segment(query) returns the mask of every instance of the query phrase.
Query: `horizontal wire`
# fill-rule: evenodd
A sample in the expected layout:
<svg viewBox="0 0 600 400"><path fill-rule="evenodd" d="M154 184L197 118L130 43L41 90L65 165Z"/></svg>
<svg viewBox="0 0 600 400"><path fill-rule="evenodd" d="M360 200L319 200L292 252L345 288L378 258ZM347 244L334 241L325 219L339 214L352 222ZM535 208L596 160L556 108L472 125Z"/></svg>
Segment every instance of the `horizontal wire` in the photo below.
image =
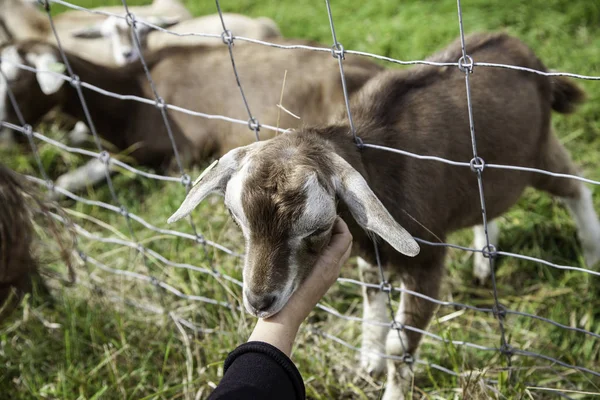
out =
<svg viewBox="0 0 600 400"><path fill-rule="evenodd" d="M130 278L146 282L162 288L180 298L187 300L197 301L220 306L227 308L233 308L230 304L212 299L202 296L192 295L188 295L182 292L170 285L153 277L138 273L109 267L103 263L85 254L81 254L83 262L89 262L93 265L102 270L117 275L121 275Z"/></svg>
<svg viewBox="0 0 600 400"><path fill-rule="evenodd" d="M164 263L171 266L193 270L201 273L208 274L214 277L222 277L240 287L243 286L242 282L225 274L220 274L217 276L210 270L192 265L174 262L154 251L144 247L144 250ZM441 301L414 291L403 288L393 288L395 291L410 294L419 297L436 304L444 306L450 306L482 312L493 313L494 309L476 307L461 303ZM510 310L503 310L504 313L538 319L564 329L586 334L600 339L600 335L583 329L564 325L549 319L528 313ZM358 317L344 315L335 309L319 303L316 307L333 315L347 320L366 323L370 325L385 326L391 326L391 322L385 322L365 319ZM114 243L129 247L133 249L138 249L139 245L133 242L114 238L104 238L93 234L76 224L72 225L84 236L89 239L107 243ZM370 284L347 278L338 278L337 281L341 283L350 283L355 285L368 287L377 289L382 287L380 285ZM436 335L407 326L407 329L424 334L438 340L446 342L446 340ZM481 350L489 350L493 348L487 348L474 344L468 344L465 346L477 348ZM465 345L465 341L451 341L456 345ZM54 218L61 218L59 215Z"/></svg>
<svg viewBox="0 0 600 400"><path fill-rule="evenodd" d="M101 297L115 303L122 303L126 305L137 309L147 311L159 315L165 315L168 313L161 307L150 304L146 304L111 293L107 294L104 288L99 288L96 284L92 284L84 281L80 281L79 284L95 292L100 292ZM229 333L210 328L203 328L184 318L176 314L174 314L178 321L183 325L195 332L206 334L211 334L216 333L224 335L228 335Z"/></svg>
<svg viewBox="0 0 600 400"><path fill-rule="evenodd" d="M101 157L101 153L96 152L80 148L71 147L37 132L33 131L30 133L36 138L42 141L67 152L72 153L79 154L99 159ZM135 174L141 176L151 179L181 183L181 178L155 174L144 171L131 166L113 157L109 157L108 164L115 165ZM26 136L28 132L22 127L20 127L11 123L0 121L0 126L2 126L18 132Z"/></svg>
<svg viewBox="0 0 600 400"><path fill-rule="evenodd" d="M491 168L543 174L555 177L571 179L596 185L600 185L600 181L594 180L571 174L558 173L541 169L521 166L498 164L491 163L485 164L485 168ZM404 150L368 143L363 143L365 147L391 152L422 160L426 160L435 161L455 166L466 167L471 167L470 162L458 161L452 160L437 156L423 155L418 154ZM168 104L164 104L168 109L207 119L216 119L247 126L249 121L220 115L208 114L194 111L181 107ZM85 82L81 82L80 85L104 95L122 100L131 100L154 106L155 106L157 101L132 95L122 95L111 92ZM31 72L38 72L38 69L10 60L2 60L2 62L7 62L21 69ZM285 133L287 129L279 128L269 125L261 123L261 128L265 128L280 133ZM52 74L70 82L73 81L71 77L52 71L44 71ZM124 163L115 160L115 164L132 171L131 167L127 168ZM4 122L4 124L12 129L19 130L18 126ZM180 179L173 178L163 180L180 181ZM82 151L75 151L71 148L71 152L79 152L82 154L87 154ZM97 155L97 153L90 152L86 155Z"/></svg>
<svg viewBox="0 0 600 400"><path fill-rule="evenodd" d="M443 301L400 287L391 287L394 291L413 295L442 306L458 307L475 311L490 313L495 311L490 308L477 307L461 303ZM581 328L571 327L538 315L504 309L505 313L528 317L549 323L558 327L600 338L600 335ZM587 272L598 275L597 272L580 268L557 265L544 260L512 253L498 251L497 254L518 258L522 258L526 260L545 264L556 268ZM129 213L132 218L155 232L197 241L197 237L177 231L161 229L153 226L134 214ZM168 265L180 268L186 268L215 276L213 271L188 264L174 262L157 253L150 249L144 248L154 256ZM117 213L122 212L119 208L106 203L82 198L60 188L54 188L69 197L85 204L96 205ZM367 283L347 278L338 278L338 282L349 283L364 287L381 289L381 285ZM118 239L111 239L96 237L98 240L111 241L133 248L138 248L138 244ZM207 244L215 247L235 257L241 256L214 242L204 239ZM241 287L242 282L225 274L219 275ZM41 185L46 185L46 182L39 178L26 175L26 178ZM482 251L462 246L448 245L462 250L474 252ZM443 245L447 244L430 242L418 239L418 241L428 244ZM85 235L89 237L95 236L86 231ZM325 306L319 305L319 307L325 310Z"/></svg>
<svg viewBox="0 0 600 400"><path fill-rule="evenodd" d="M155 232L167 235L179 237L191 240L197 243L200 239L196 236L173 230L159 228L151 224L138 215L128 212L128 213L131 218L145 227ZM98 200L90 200L79 196L65 189L55 186L54 190L73 200L89 205L96 206L121 214L122 210L118 207ZM224 246L210 240L203 238L202 241L210 246L215 248L233 257L241 258L242 256ZM29 175L24 175L26 179L45 187L48 183L39 178Z"/></svg>
<svg viewBox="0 0 600 400"><path fill-rule="evenodd" d="M484 62L474 62L473 66L479 66L489 68L500 68L528 72L546 76L563 76L586 80L600 80L600 76L595 76L556 71L548 72L525 67L505 64ZM437 62L426 60L415 60L405 61L368 52L344 49L344 53L356 55L402 65L425 65L441 67L459 67L458 62ZM284 45L241 36L232 36L233 39L275 48L290 50L299 49L327 53L331 53L331 48L318 46L298 45ZM193 32L185 33L179 33L153 24L146 21L143 18L135 21L141 24L171 35L183 37L194 36L221 39L221 35L204 33L197 33ZM126 19L126 14L121 15L109 12L81 7L62 0L49 0L49 2L59 4L69 8L94 14L105 16L110 16L121 19Z"/></svg>

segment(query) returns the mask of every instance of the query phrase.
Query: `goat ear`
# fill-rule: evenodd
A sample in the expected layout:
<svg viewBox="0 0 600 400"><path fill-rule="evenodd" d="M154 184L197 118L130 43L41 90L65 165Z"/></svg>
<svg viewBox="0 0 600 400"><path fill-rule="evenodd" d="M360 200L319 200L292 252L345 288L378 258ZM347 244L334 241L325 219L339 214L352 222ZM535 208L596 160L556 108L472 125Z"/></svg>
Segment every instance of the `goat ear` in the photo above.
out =
<svg viewBox="0 0 600 400"><path fill-rule="evenodd" d="M55 55L49 51L45 53L37 54L31 53L26 56L27 60L37 69L36 78L41 89L45 95L50 95L56 93L64 83L64 80L58 74L64 73L65 69L65 65L58 61Z"/></svg>
<svg viewBox="0 0 600 400"><path fill-rule="evenodd" d="M94 39L101 38L104 36L101 25L95 25L90 27L84 28L77 30L71 32L71 36L83 39Z"/></svg>
<svg viewBox="0 0 600 400"><path fill-rule="evenodd" d="M166 29L179 23L181 19L177 16L173 17L150 16L144 20L149 23ZM145 26L147 30L152 29L152 28L148 26Z"/></svg>
<svg viewBox="0 0 600 400"><path fill-rule="evenodd" d="M416 256L420 250L419 246L412 236L395 220L369 187L365 179L351 165L338 155L333 152L332 159L337 177L336 188L337 195L344 201L357 223L365 229L378 235L391 245L399 252L408 256Z"/></svg>
<svg viewBox="0 0 600 400"><path fill-rule="evenodd" d="M222 157L211 164L195 181L192 188L177 211L166 222L171 223L177 221L189 215L194 208L205 198L212 193L224 194L228 182L232 175L238 168L240 160L244 153L244 147L240 147L229 152Z"/></svg>

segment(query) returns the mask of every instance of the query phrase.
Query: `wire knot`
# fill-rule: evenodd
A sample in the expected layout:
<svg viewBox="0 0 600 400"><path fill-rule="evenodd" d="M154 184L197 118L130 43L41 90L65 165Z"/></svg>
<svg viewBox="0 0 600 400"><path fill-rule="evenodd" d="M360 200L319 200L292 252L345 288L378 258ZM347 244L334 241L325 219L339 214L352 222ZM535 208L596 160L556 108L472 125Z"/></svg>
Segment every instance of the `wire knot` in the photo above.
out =
<svg viewBox="0 0 600 400"><path fill-rule="evenodd" d="M232 32L229 30L224 30L221 35L221 38L224 44L229 45L227 46L233 45L234 41L234 38Z"/></svg>
<svg viewBox="0 0 600 400"><path fill-rule="evenodd" d="M137 247L137 249L140 254L144 254L145 250L145 248L142 244L138 243L136 247Z"/></svg>
<svg viewBox="0 0 600 400"><path fill-rule="evenodd" d="M70 82L71 86L77 89L78 88L81 86L81 81L79 76L75 74L72 74L70 78Z"/></svg>
<svg viewBox="0 0 600 400"><path fill-rule="evenodd" d="M385 293L391 293L392 289L392 284L387 281L382 281L380 284L380 290L384 292Z"/></svg>
<svg viewBox="0 0 600 400"><path fill-rule="evenodd" d="M391 324L390 327L391 330L402 331L404 330L404 325L396 320L394 319Z"/></svg>
<svg viewBox="0 0 600 400"><path fill-rule="evenodd" d="M492 244L487 244L489 245L484 246L482 250L482 255L486 258L496 258L497 256L497 251L496 247Z"/></svg>
<svg viewBox="0 0 600 400"><path fill-rule="evenodd" d="M189 175L187 174L183 174L181 177L181 182L183 186L188 187L191 183L191 179Z"/></svg>
<svg viewBox="0 0 600 400"><path fill-rule="evenodd" d="M402 360L405 364L412 365L415 361L414 357L409 353L404 353L402 357Z"/></svg>
<svg viewBox="0 0 600 400"><path fill-rule="evenodd" d="M260 131L260 125L258 121L255 117L251 117L248 121L248 125L249 129L255 132L256 132Z"/></svg>
<svg viewBox="0 0 600 400"><path fill-rule="evenodd" d="M129 27L136 28L137 22L137 21L134 14L130 12L128 12L125 17L125 20Z"/></svg>
<svg viewBox="0 0 600 400"><path fill-rule="evenodd" d="M50 2L47 0L38 0L38 4L42 6L45 10L46 11L50 11Z"/></svg>
<svg viewBox="0 0 600 400"><path fill-rule="evenodd" d="M110 154L105 150L101 152L98 157L99 160L106 165L108 165L110 160Z"/></svg>
<svg viewBox="0 0 600 400"><path fill-rule="evenodd" d="M165 102L163 98L159 96L156 98L155 105L156 108L161 110L165 108Z"/></svg>
<svg viewBox="0 0 600 400"><path fill-rule="evenodd" d="M492 310L495 317L500 320L504 320L507 314L507 310L506 307L501 304L498 304L494 306Z"/></svg>
<svg viewBox="0 0 600 400"><path fill-rule="evenodd" d="M365 148L364 142L363 141L360 137L356 136L355 135L354 141L355 139L355 143L359 150L361 150Z"/></svg>
<svg viewBox="0 0 600 400"><path fill-rule="evenodd" d="M78 255L84 262L87 261L87 256L82 250L78 249L77 251Z"/></svg>
<svg viewBox="0 0 600 400"><path fill-rule="evenodd" d="M338 42L336 42L332 47L331 49L332 55L335 59L336 58L344 60L345 58L345 52L344 48L342 44Z"/></svg>
<svg viewBox="0 0 600 400"><path fill-rule="evenodd" d="M502 343L499 350L500 350L500 352L510 357L510 356L514 355L514 351L512 347L506 343Z"/></svg>
<svg viewBox="0 0 600 400"><path fill-rule="evenodd" d="M206 240L205 240L204 236L198 233L196 233L196 242L200 244L204 245L206 244Z"/></svg>
<svg viewBox="0 0 600 400"><path fill-rule="evenodd" d="M121 206L120 209L120 214L123 216L128 218L129 216L128 210L127 210L125 206Z"/></svg>
<svg viewBox="0 0 600 400"><path fill-rule="evenodd" d="M150 276L150 283L153 285L157 287L160 286L160 282L156 277L152 276Z"/></svg>
<svg viewBox="0 0 600 400"><path fill-rule="evenodd" d="M48 178L45 182L46 186L48 190L54 192L55 188L55 185L53 181L49 179Z"/></svg>
<svg viewBox="0 0 600 400"><path fill-rule="evenodd" d="M469 73L473 73L473 69L474 63L473 59L468 55L466 55L461 57L458 61L458 67L462 72Z"/></svg>
<svg viewBox="0 0 600 400"><path fill-rule="evenodd" d="M28 137L32 137L33 135L33 130L31 125L27 124L26 124L22 126L23 130L23 133Z"/></svg>
<svg viewBox="0 0 600 400"><path fill-rule="evenodd" d="M483 171L485 167L485 163L483 159L477 156L470 160L470 167L473 172L479 172L479 173L483 172Z"/></svg>

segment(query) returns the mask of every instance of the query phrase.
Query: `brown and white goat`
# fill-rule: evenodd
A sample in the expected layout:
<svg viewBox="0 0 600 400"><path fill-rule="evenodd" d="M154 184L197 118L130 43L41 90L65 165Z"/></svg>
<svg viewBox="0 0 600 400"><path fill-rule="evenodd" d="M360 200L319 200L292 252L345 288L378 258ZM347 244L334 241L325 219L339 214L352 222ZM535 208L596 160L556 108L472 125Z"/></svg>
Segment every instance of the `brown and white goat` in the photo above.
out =
<svg viewBox="0 0 600 400"><path fill-rule="evenodd" d="M144 18L139 19L170 30L178 35L155 30L148 25L140 23L136 25L141 51L155 51L166 47L177 46L195 46L199 45L214 46L222 46L224 42L219 38L196 36L178 36L193 33L199 33L219 35L224 31L219 14L212 14L180 22L176 19L171 19L162 17ZM73 33L75 37L94 39L105 37L110 40L116 64L121 65L139 59L127 21L111 17L95 25ZM235 36L241 36L261 40L265 40L281 36L280 30L274 21L265 17L252 18L241 14L223 13L223 18L227 28ZM236 41L236 45L249 43L244 41Z"/></svg>
<svg viewBox="0 0 600 400"><path fill-rule="evenodd" d="M53 17L54 25L61 42L62 47L68 51L93 62L109 66L115 66L115 54L109 40L104 39L90 40L77 37L73 34L84 28L108 20L105 15L79 10L71 10L59 14ZM48 17L45 12L40 11L36 2L32 0L0 0L0 45L10 42L34 39L56 44L56 38L50 24ZM176 19L182 21L192 17L180 0L154 0L150 5L129 7L129 11L140 17L144 17L152 22L162 24L162 21ZM73 144L79 144L86 140L88 131L84 123L79 122L68 136ZM93 11L106 12L124 16L125 11L122 6L93 8ZM14 144L14 134L3 130L0 134L0 146L10 145ZM117 32L114 26L110 32ZM116 20L115 16L109 19Z"/></svg>
<svg viewBox="0 0 600 400"><path fill-rule="evenodd" d="M53 17L54 24L64 49L94 62L107 65L115 65L112 49L108 40L101 39L95 40L87 40L76 37L74 33L91 25L100 23L107 19L106 15L77 10L71 10L59 14ZM22 0L0 0L0 18L3 22L8 38L12 41L16 41L33 39L42 40L55 44L56 40L46 13L39 10L37 6L32 1ZM154 0L150 5L129 7L129 11L139 17L152 18L176 18L181 21L191 18L191 15L180 0ZM125 10L123 6L96 7L92 10L120 15L125 15Z"/></svg>
<svg viewBox="0 0 600 400"><path fill-rule="evenodd" d="M328 54L302 50L288 51L258 45L235 48L236 65L252 112L260 123L285 127L297 127L302 123L325 123L343 102L337 62ZM205 113L249 120L232 70L228 48L224 45L218 48L197 46L163 49L148 56L147 63L158 92L166 103ZM43 71L55 70L61 59L56 47L39 42L30 41L0 48L1 67L26 122L33 125L53 107L60 106L62 111L78 119L85 117L74 87L57 75ZM161 113L155 106L135 101L124 101L83 88L92 119L100 135L119 150L134 149L128 154L141 164L156 168L165 167L174 155ZM214 156L219 156L236 147L255 141L255 135L246 124L235 124L215 119L208 119L169 110L168 114L177 148L187 161L200 162ZM121 95L131 95L153 99L153 94L141 64L137 62L118 68L106 68L68 53L69 62L81 81ZM73 191L104 178L104 168L100 160L92 160L88 165L59 179L57 185ZM371 77L381 70L379 66L360 57L348 57L346 68L349 93L354 93ZM0 121L19 123L7 93L6 82L0 78ZM285 70L287 72L283 105L302 119L295 118L278 108ZM15 62L35 67L40 71L34 74L16 67ZM282 44L310 44L305 41L280 39ZM274 132L265 129L260 132L261 137L271 137Z"/></svg>
<svg viewBox="0 0 600 400"><path fill-rule="evenodd" d="M247 252L243 273L244 283L243 295L246 308L253 315L264 318L277 313L310 271L321 249L328 241L335 217L339 213L348 224L354 237L354 251L364 259L359 264L366 282L379 283L371 232L383 238L380 248L381 261L388 273L399 277L405 288L434 298L438 297L446 250L438 246L418 246L410 235L434 242L444 241L450 232L481 223L481 211L476 175L469 169L429 160L421 160L368 147L360 149L355 145L347 122L342 117L338 122L322 127L306 128L232 150L204 173L170 221L178 220L188 214L211 192L221 193L233 219L240 225L246 240ZM351 107L357 134L366 143L400 149L419 154L468 161L473 158L468 117L464 73L454 67L437 67L421 65L405 70L383 72L366 83L352 100ZM569 156L551 129L551 110L568 114L583 97L583 93L568 80L508 69L476 67L470 78L478 154L485 162L539 168L559 173L578 174ZM562 198L573 215L587 259L591 264L600 256L600 225L592 204L591 192L579 181L528 172L487 168L483 172L488 219L496 218L516 202L526 187L531 186ZM544 71L545 67L530 49L518 39L500 33L468 35L466 46L475 61L516 65ZM364 324L361 363L370 372L382 371L385 359L369 351L385 349L388 355L416 354L422 334L404 329L401 336L385 327ZM400 323L425 330L435 310L435 303L403 292L396 320ZM401 399L411 372L408 366L399 361L387 359L388 385L383 399ZM366 288L364 292L364 319L388 321L385 292ZM458 40L430 60L455 63L462 55Z"/></svg>

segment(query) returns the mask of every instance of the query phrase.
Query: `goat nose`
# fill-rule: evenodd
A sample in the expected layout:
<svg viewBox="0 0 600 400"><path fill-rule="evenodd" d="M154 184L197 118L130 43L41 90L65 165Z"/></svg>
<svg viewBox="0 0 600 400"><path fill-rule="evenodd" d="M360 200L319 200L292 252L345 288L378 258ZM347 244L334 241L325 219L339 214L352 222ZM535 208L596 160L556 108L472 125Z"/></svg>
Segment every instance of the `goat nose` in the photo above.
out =
<svg viewBox="0 0 600 400"><path fill-rule="evenodd" d="M134 55L133 51L127 51L123 52L123 57L127 60L128 60L132 59Z"/></svg>
<svg viewBox="0 0 600 400"><path fill-rule="evenodd" d="M274 295L261 295L257 296L249 292L247 296L249 304L258 312L267 311L274 303L277 297Z"/></svg>

